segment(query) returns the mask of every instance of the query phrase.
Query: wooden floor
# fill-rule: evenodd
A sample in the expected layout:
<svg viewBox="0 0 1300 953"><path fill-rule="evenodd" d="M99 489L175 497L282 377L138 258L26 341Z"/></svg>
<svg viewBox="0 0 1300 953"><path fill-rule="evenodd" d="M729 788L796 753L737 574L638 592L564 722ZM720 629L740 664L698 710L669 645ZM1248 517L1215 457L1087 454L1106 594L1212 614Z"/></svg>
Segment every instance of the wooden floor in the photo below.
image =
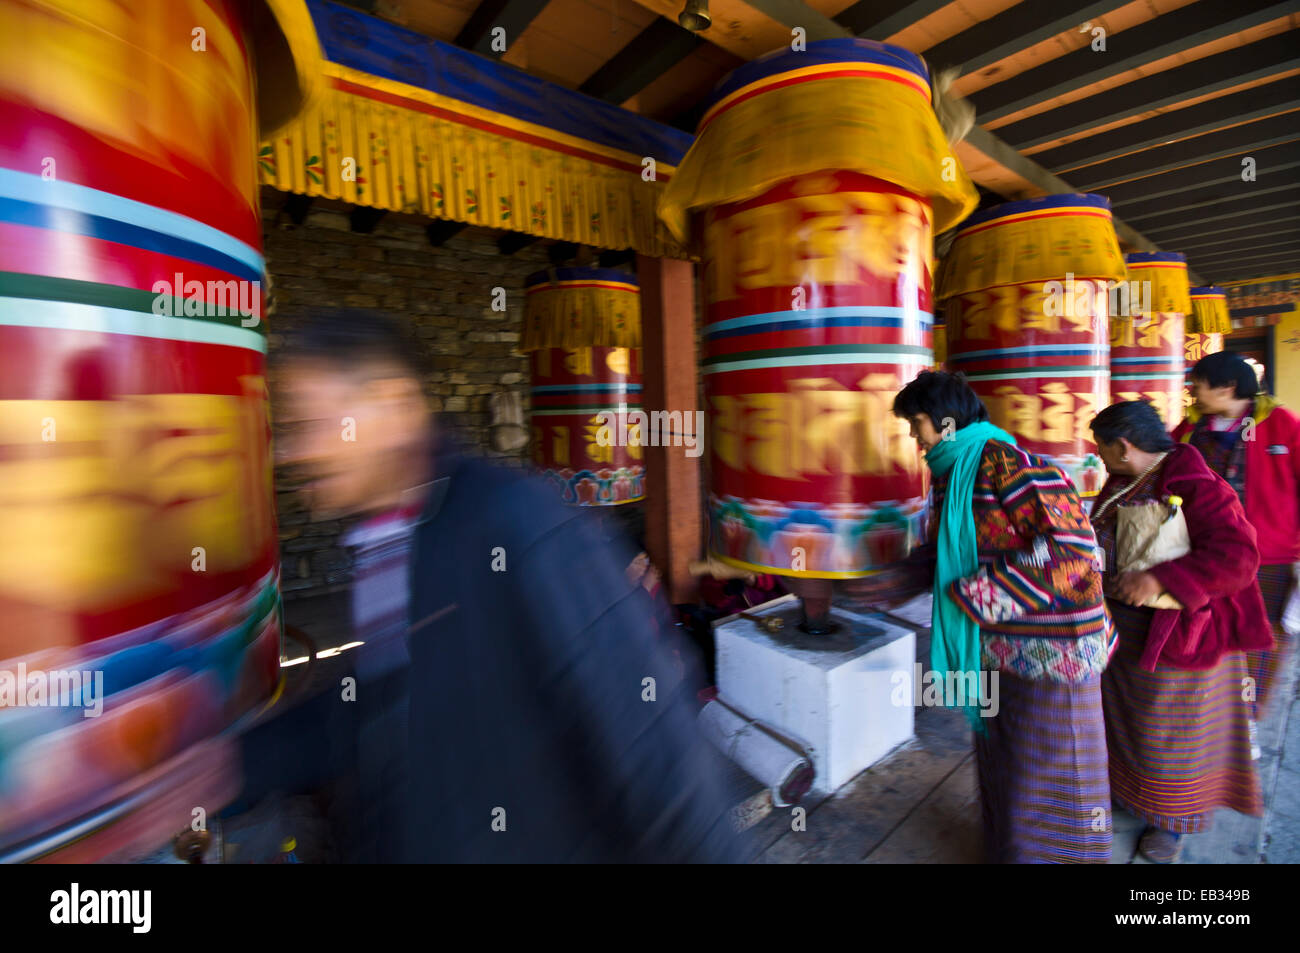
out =
<svg viewBox="0 0 1300 953"><path fill-rule="evenodd" d="M755 794L756 783L749 779L731 784L738 802L744 799L747 830L755 863L979 863L982 859L982 837L974 759L969 732L961 713L937 708L916 709L916 738L895 750L829 798L804 804L803 830L795 830L793 809L774 809L765 791ZM1248 818L1229 811L1218 811L1211 831L1189 837L1182 863L1300 863L1300 703L1294 692L1296 671L1292 671L1289 697L1261 727L1261 776L1268 810L1264 818ZM287 620L307 628L323 649L348 637L336 596L323 600L287 604ZM1114 811L1112 863L1147 863L1135 853L1143 823L1121 811ZM929 617L926 598L897 611L914 623ZM923 628L918 632L917 659L928 666L929 631Z"/></svg>
<svg viewBox="0 0 1300 953"><path fill-rule="evenodd" d="M969 731L960 712L934 708L916 709L916 737L887 756L830 797L807 807L803 830L795 830L792 809L773 809L768 800L763 817L748 830L755 863L981 863L982 837L976 772ZM1211 831L1188 837L1181 863L1300 863L1300 703L1294 690L1297 672L1293 670L1286 704L1279 705L1261 729L1261 776L1268 808L1264 818L1251 818L1228 811L1218 811ZM1114 810L1112 863L1149 863L1135 852L1144 824L1121 810ZM918 632L918 660L928 665L929 632Z"/></svg>

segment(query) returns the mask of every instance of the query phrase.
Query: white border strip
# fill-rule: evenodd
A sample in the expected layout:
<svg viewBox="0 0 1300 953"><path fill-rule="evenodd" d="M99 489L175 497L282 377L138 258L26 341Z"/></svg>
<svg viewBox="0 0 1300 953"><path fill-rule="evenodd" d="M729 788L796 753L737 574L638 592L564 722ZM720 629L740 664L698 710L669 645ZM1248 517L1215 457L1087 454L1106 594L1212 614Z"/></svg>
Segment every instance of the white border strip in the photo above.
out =
<svg viewBox="0 0 1300 953"><path fill-rule="evenodd" d="M193 319L148 315L138 312L92 305L27 298L0 297L0 326L11 326L119 334L167 340L221 345L244 348L266 354L266 337L253 330Z"/></svg>

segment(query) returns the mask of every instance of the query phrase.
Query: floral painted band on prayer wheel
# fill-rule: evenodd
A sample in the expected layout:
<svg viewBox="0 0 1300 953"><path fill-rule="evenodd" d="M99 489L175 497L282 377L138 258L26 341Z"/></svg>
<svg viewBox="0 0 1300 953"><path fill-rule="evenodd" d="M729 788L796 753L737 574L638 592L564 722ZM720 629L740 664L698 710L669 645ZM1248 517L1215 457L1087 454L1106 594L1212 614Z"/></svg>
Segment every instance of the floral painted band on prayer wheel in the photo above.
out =
<svg viewBox="0 0 1300 953"><path fill-rule="evenodd" d="M1025 449L1051 459L1070 477L1083 498L1095 497L1105 477L1088 424L1109 401L1108 316L1110 290L1125 273L1106 198L1097 195L1071 194L1007 203L972 215L957 233L941 274L940 295L946 297L947 370L963 372L988 408L992 422L1013 434Z"/></svg>
<svg viewBox="0 0 1300 953"><path fill-rule="evenodd" d="M1181 419L1184 401L1185 319L1191 309L1185 256L1180 253L1144 252L1125 255L1130 286L1140 289L1134 297L1140 303L1132 316L1116 316L1111 322L1111 401L1148 400L1171 429Z"/></svg>
<svg viewBox="0 0 1300 953"><path fill-rule="evenodd" d="M138 4L10 0L0 3L0 410L0 606L0 858L78 861L129 858L146 844L150 851L190 824L195 804L214 815L239 793L237 753L218 736L265 707L280 676L279 566L265 376L264 264L254 155L258 138L293 117L317 80L319 50L306 6L292 0L188 0ZM16 697L4 687L75 674L77 687L58 701ZM94 717L82 717L97 695L104 708Z"/></svg>
<svg viewBox="0 0 1300 953"><path fill-rule="evenodd" d="M643 447L649 436L649 420L642 412L640 347L593 345L592 340L640 340L639 288L634 276L616 269L560 268L553 277L544 271L527 278L525 324L532 330L522 349L538 342L570 341L575 347L543 346L532 349L531 425L533 461L567 504L586 506L612 506L638 501L644 497Z"/></svg>

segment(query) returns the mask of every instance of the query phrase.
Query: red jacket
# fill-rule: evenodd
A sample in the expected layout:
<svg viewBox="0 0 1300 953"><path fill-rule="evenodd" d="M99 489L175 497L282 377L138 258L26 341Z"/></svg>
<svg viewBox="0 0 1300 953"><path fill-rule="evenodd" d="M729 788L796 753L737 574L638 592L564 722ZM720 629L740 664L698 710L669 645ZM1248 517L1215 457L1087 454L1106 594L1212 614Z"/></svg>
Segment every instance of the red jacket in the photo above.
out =
<svg viewBox="0 0 1300 953"><path fill-rule="evenodd" d="M1158 661L1179 669L1202 670L1214 667L1225 653L1272 648L1273 637L1256 576L1260 562L1256 544L1256 534L1231 486L1211 470L1198 450L1179 443L1162 464L1157 496L1180 495L1192 547L1187 555L1152 567L1150 571L1185 608L1181 610L1155 610L1140 663L1142 668L1153 672ZM1113 488L1106 486L1097 499L1106 499Z"/></svg>
<svg viewBox="0 0 1300 953"><path fill-rule="evenodd" d="M1246 443L1244 512L1256 530L1261 563L1266 565L1287 564L1300 560L1300 417L1282 407L1269 395L1260 395L1255 401L1253 438ZM1173 432L1173 438L1186 444L1201 415L1193 408Z"/></svg>

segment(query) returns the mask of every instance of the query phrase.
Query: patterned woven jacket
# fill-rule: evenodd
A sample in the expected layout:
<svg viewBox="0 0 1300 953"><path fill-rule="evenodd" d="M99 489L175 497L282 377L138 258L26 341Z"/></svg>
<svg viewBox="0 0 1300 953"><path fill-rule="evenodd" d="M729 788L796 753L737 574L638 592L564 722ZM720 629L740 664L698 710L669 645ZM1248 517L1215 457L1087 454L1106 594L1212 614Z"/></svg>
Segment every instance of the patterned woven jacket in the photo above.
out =
<svg viewBox="0 0 1300 953"><path fill-rule="evenodd" d="M950 585L946 594L980 626L984 667L1024 678L1079 682L1101 673L1114 646L1114 628L1106 608L1096 558L1096 538L1075 489L1053 464L1012 444L991 440L985 445L972 496L980 568L977 573ZM936 541L947 480L936 476L932 491L929 532L930 547Z"/></svg>

